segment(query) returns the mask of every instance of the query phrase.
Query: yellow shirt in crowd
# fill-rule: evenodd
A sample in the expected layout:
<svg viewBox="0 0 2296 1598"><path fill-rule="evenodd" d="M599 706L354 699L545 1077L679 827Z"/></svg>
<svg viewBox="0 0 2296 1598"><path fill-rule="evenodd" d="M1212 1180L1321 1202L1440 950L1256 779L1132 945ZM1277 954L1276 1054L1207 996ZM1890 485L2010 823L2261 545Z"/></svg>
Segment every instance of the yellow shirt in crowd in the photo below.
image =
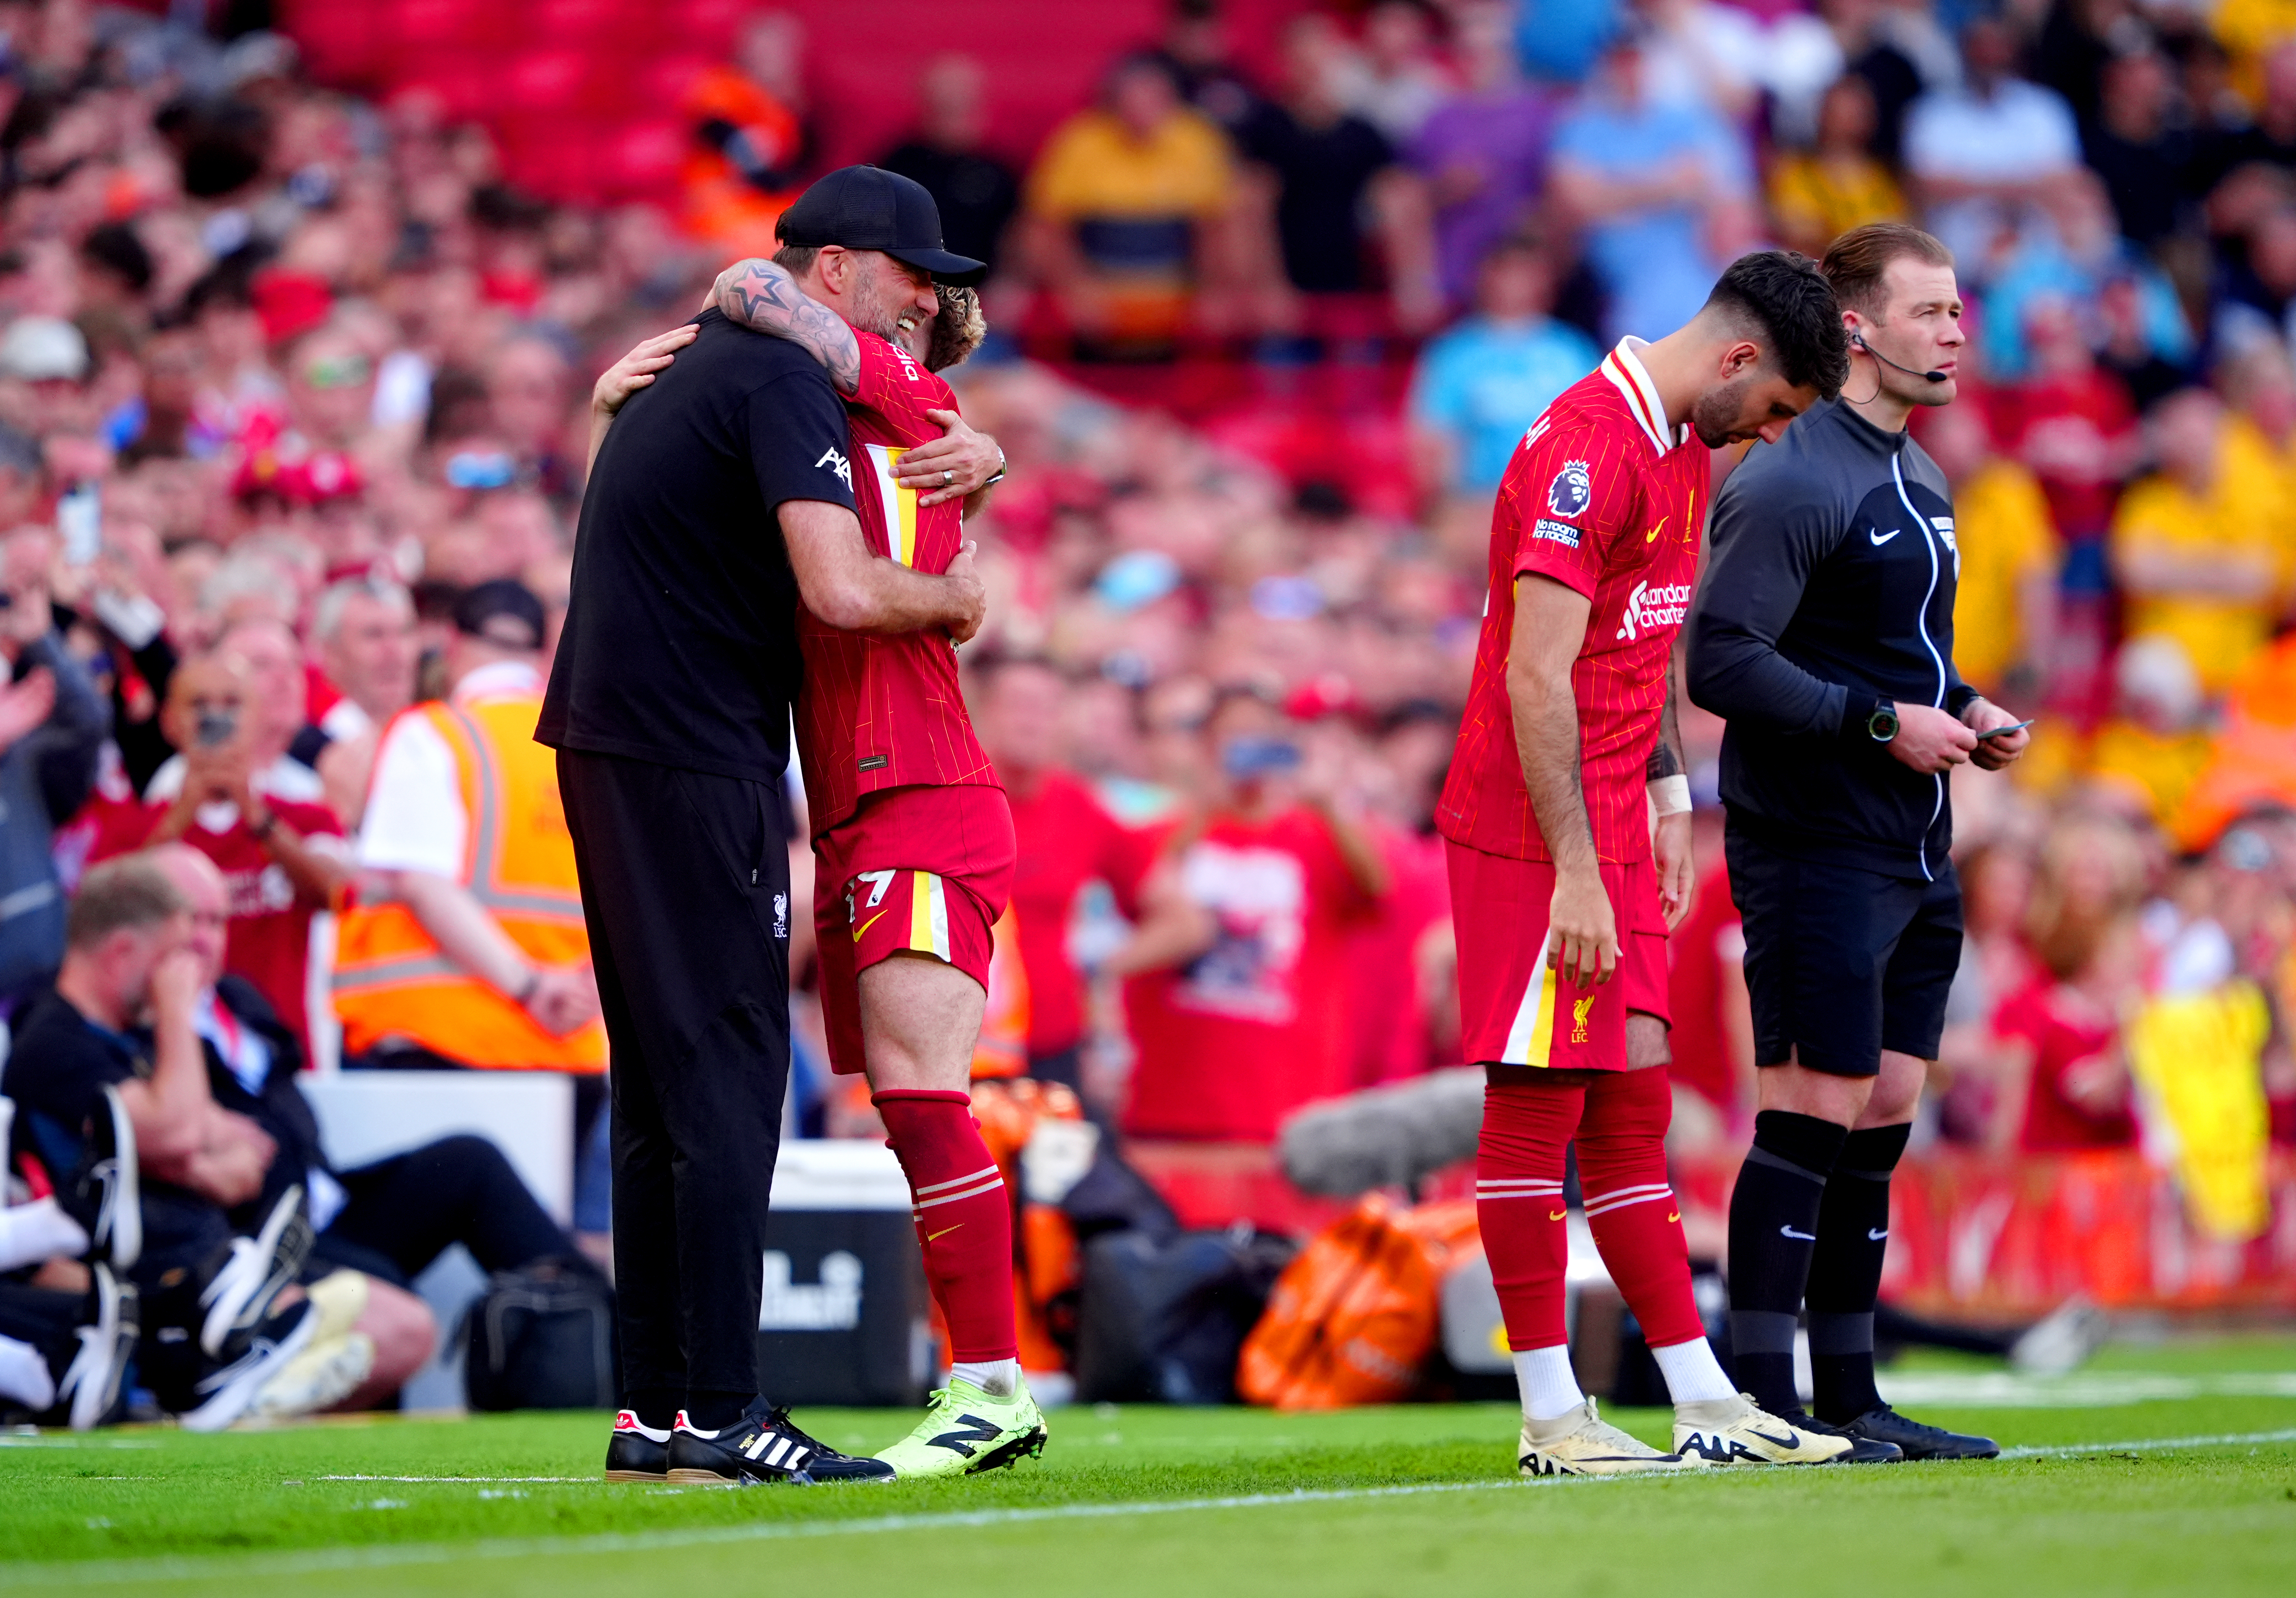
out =
<svg viewBox="0 0 2296 1598"><path fill-rule="evenodd" d="M2284 581L2289 560L2291 504L2282 472L2255 448L2243 445L2237 430L2228 432L2214 485L2200 496L2173 479L2155 475L2133 486L2120 501L2111 538L2116 561L2145 551L2190 557L2244 554L2268 561ZM2276 606L2270 600L2247 602L2185 594L2128 594L2127 633L2130 637L2166 635L2183 645L2207 693L2219 694L2269 635Z"/></svg>
<svg viewBox="0 0 2296 1598"><path fill-rule="evenodd" d="M1812 153L1785 158L1775 167L1770 184L1770 201L1784 232L1795 238L1828 241L1854 227L1874 222L1903 219L1906 211L1902 193L1884 165L1869 158L1846 162L1832 162Z"/></svg>
<svg viewBox="0 0 2296 1598"><path fill-rule="evenodd" d="M2018 462L1997 458L1954 490L1956 538L1959 553L1959 578L1954 612L1954 659L1962 677L1989 692L2001 690L2003 675L2022 660L2025 647L2018 589L2036 571L2054 570L2059 552L2046 498L2033 475Z"/></svg>
<svg viewBox="0 0 2296 1598"><path fill-rule="evenodd" d="M1038 215L1062 220L1096 217L1129 219L1201 218L1217 213L1226 204L1233 178L1226 140L1214 124L1191 110L1174 112L1146 141L1137 140L1113 115L1096 110L1078 113L1054 131L1029 177L1029 207Z"/></svg>
<svg viewBox="0 0 2296 1598"><path fill-rule="evenodd" d="M1226 137L1213 123L1190 110L1177 111L1144 141L1110 113L1094 109L1078 114L1054 131L1029 178L1028 202L1034 215L1073 227L1075 242L1096 281L1084 291L1097 303L1106 340L1154 343L1170 337L1185 319L1195 227L1226 209L1233 188L1233 168Z"/></svg>

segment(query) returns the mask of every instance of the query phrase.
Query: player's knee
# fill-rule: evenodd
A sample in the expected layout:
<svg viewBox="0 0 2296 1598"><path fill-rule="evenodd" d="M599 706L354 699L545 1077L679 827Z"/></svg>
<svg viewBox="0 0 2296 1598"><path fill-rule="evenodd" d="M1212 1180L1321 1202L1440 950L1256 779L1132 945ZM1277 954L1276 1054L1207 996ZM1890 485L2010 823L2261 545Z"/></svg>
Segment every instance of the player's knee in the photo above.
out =
<svg viewBox="0 0 2296 1598"><path fill-rule="evenodd" d="M367 1385L385 1391L397 1389L429 1360L437 1342L436 1321L425 1302L415 1295L378 1280L369 1280L366 1302L356 1329L368 1336L375 1348L375 1363Z"/></svg>
<svg viewBox="0 0 2296 1598"><path fill-rule="evenodd" d="M1655 1016L1638 1012L1629 1012L1627 1017L1625 1036L1628 1066L1630 1070L1665 1066L1671 1062L1669 1024Z"/></svg>
<svg viewBox="0 0 2296 1598"><path fill-rule="evenodd" d="M1872 1090L1855 1124L1863 1127L1887 1126L1910 1120L1915 1113L1931 1063L1913 1055L1886 1050L1881 1056L1881 1069L1874 1082Z"/></svg>

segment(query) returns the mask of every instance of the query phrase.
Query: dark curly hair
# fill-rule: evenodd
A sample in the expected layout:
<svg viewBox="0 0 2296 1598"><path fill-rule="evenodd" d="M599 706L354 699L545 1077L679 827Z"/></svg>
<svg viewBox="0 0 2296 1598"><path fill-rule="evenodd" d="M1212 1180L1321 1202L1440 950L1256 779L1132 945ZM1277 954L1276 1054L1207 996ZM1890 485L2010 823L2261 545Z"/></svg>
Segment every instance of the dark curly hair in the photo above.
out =
<svg viewBox="0 0 2296 1598"><path fill-rule="evenodd" d="M1767 250L1742 255L1725 271L1710 295L1706 308L1720 310L1767 343L1784 377L1794 386L1812 388L1827 399L1837 397L1848 374L1848 342L1835 292L1815 262L1796 251Z"/></svg>

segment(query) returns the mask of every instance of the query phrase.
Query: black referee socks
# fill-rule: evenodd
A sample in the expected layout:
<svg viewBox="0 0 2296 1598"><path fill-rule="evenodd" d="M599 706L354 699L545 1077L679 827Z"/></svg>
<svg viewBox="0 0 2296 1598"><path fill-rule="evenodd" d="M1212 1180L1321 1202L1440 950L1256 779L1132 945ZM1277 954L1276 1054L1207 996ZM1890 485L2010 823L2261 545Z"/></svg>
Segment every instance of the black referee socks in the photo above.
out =
<svg viewBox="0 0 2296 1598"><path fill-rule="evenodd" d="M1793 1373L1792 1347L1828 1178L1849 1135L1847 1128L1829 1121L1784 1110L1762 1110L1756 1117L1754 1139L1732 1193L1729 1225L1729 1278L1733 1362L1739 1384L1760 1407L1773 1414L1791 1414L1800 1409Z"/></svg>
<svg viewBox="0 0 2296 1598"><path fill-rule="evenodd" d="M1902 1124L1853 1131L1847 1137L1824 1192L1806 1291L1816 1416L1831 1423L1843 1423L1882 1405L1875 1384L1873 1327L1890 1226L1890 1188L1892 1174L1906 1145L1911 1126Z"/></svg>

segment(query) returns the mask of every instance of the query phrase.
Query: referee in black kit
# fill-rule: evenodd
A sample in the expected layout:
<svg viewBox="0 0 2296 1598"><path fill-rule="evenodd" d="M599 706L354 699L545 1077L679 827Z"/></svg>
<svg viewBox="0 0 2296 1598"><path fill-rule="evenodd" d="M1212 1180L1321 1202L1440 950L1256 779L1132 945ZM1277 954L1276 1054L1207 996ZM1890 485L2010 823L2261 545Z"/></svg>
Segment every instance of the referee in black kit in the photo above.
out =
<svg viewBox="0 0 2296 1598"><path fill-rule="evenodd" d="M608 1447L610 1480L889 1479L892 1467L828 1450L758 1397L758 1330L766 1222L789 1063L787 820L782 790L800 663L793 608L799 598L836 625L884 634L943 627L960 641L978 630L985 603L968 554L939 577L869 557L854 510L847 413L823 367L799 344L741 330L713 308L700 315L694 341L622 406L597 456L581 512L569 612L537 733L556 757L611 1055L614 1245L625 1405ZM859 254L883 253L927 270L963 275L980 264L943 251L932 204L860 206L832 173L795 206Z"/></svg>
<svg viewBox="0 0 2296 1598"><path fill-rule="evenodd" d="M1802 1425L1792 1364L1797 1319L1807 1292L1817 1427L1858 1438L1866 1459L1992 1457L1997 1445L1906 1420L1883 1403L1874 1382L1873 1323L1889 1229L1889 1186L1938 1045L1963 938L1961 897L1950 856L1949 768L1965 762L1997 770L2021 756L2030 734L1958 677L1950 660L1958 554L1946 477L1906 430L1914 407L1950 403L1963 335L1952 255L1931 235L1892 223L1844 234L1823 261L1850 335L1852 372L1840 400L1813 406L1770 448L1756 447L1728 478L1714 505L1709 564L1688 624L1687 688L1693 701L1727 719L1721 767L1728 876L1743 922L1759 1092L1755 1136L1733 1195L1729 1233L1732 1352L1739 1381L1761 1408Z"/></svg>

